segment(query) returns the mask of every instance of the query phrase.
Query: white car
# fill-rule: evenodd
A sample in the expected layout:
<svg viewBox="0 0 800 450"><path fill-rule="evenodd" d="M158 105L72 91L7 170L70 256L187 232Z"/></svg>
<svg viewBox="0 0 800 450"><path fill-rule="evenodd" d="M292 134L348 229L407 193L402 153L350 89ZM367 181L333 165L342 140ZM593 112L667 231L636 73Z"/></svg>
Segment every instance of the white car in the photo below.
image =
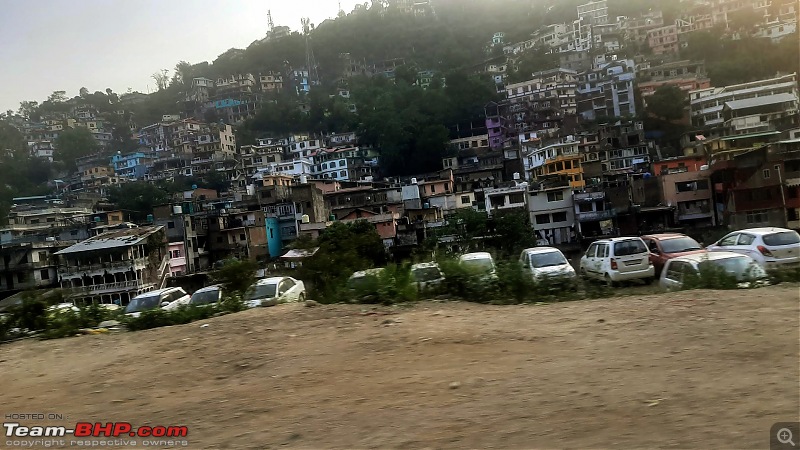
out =
<svg viewBox="0 0 800 450"><path fill-rule="evenodd" d="M469 270L492 279L497 279L496 266L490 253L486 252L475 252L462 255L458 258L461 265Z"/></svg>
<svg viewBox="0 0 800 450"><path fill-rule="evenodd" d="M582 277L604 281L609 285L614 285L620 281L641 280L648 282L654 281L655 277L654 267L650 261L650 253L642 239L638 237L620 237L600 240L591 244L580 261L580 272Z"/></svg>
<svg viewBox="0 0 800 450"><path fill-rule="evenodd" d="M686 276L698 276L702 268L707 265L713 265L723 270L727 274L737 279L739 287L749 287L753 283L767 283L763 281L767 276L766 272L756 261L749 256L732 252L720 251L682 256L670 259L666 262L660 278L659 286L667 290L678 290L683 288L686 281Z"/></svg>
<svg viewBox="0 0 800 450"><path fill-rule="evenodd" d="M783 228L770 227L766 228L756 228L739 230L728 234L714 244L708 246L707 250L711 252L728 251L743 254L751 257L760 265L766 269L788 264L800 264L800 235L795 231Z"/></svg>
<svg viewBox="0 0 800 450"><path fill-rule="evenodd" d="M531 275L534 281L546 280L566 282L569 284L573 284L577 277L574 269L561 251L557 248L544 246L524 249L520 256L520 263L524 270Z"/></svg>
<svg viewBox="0 0 800 450"><path fill-rule="evenodd" d="M432 290L439 286L444 282L445 278L438 264L434 262L429 262L425 263L418 263L411 266L411 273L412 279L416 284L418 291L422 292Z"/></svg>
<svg viewBox="0 0 800 450"><path fill-rule="evenodd" d="M198 306L215 305L222 301L222 287L219 285L212 285L199 289L192 294L188 303L189 305Z"/></svg>
<svg viewBox="0 0 800 450"><path fill-rule="evenodd" d="M306 290L302 281L289 277L272 277L259 280L249 288L245 295L244 300L248 307L265 306L272 306L280 303L295 302L301 302L305 300L306 296Z"/></svg>
<svg viewBox="0 0 800 450"><path fill-rule="evenodd" d="M167 310L172 310L177 308L181 305L188 304L190 297L183 288L177 287L168 288L150 291L134 297L126 307L124 311L126 316L135 317L139 317L143 311L160 308Z"/></svg>

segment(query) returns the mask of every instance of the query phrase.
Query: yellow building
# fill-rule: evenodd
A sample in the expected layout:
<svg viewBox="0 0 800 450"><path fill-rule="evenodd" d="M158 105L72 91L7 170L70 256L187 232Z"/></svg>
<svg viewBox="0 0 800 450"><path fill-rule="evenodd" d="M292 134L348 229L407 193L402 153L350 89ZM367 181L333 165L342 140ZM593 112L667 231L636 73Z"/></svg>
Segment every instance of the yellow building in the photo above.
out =
<svg viewBox="0 0 800 450"><path fill-rule="evenodd" d="M551 177L554 175L560 175L565 177L570 180L570 186L574 189L583 189L585 186L585 182L582 163L582 157L578 149L578 142L568 142L550 145L546 147L530 150L527 154L525 162L526 168L530 175L531 179L536 180L543 177Z"/></svg>

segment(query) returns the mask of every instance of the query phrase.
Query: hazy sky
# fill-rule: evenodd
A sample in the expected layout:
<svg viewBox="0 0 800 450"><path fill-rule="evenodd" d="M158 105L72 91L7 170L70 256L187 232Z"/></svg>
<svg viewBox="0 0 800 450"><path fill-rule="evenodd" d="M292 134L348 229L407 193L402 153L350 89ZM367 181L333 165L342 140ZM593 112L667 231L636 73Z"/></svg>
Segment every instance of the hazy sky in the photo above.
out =
<svg viewBox="0 0 800 450"><path fill-rule="evenodd" d="M244 48L255 40L265 37L268 28L267 11L271 10L274 23L299 30L301 17L309 17L315 25L338 13L340 2L344 12L350 12L356 4L367 0L213 0L31 0L27 1L2 1L3 11L0 17L0 111L18 110L20 100L44 101L54 90L65 90L69 97L78 95L79 89L85 86L92 92L109 88L120 94L130 88L146 93L154 88L153 73L164 68L172 70L177 62L183 60L193 63L212 61L220 54L231 47Z"/></svg>

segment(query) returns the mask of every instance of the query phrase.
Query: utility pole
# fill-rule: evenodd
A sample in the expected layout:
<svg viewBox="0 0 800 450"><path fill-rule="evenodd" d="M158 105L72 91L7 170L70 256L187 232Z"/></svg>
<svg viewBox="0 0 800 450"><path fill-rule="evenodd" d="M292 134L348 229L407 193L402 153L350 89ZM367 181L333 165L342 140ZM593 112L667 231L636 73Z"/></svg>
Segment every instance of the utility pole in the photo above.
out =
<svg viewBox="0 0 800 450"><path fill-rule="evenodd" d="M784 184L782 178L782 164L780 163L774 166L778 173L779 181L779 187L781 195L782 205L782 213L784 222L783 226L788 228L788 216L786 206L786 202L784 188Z"/></svg>

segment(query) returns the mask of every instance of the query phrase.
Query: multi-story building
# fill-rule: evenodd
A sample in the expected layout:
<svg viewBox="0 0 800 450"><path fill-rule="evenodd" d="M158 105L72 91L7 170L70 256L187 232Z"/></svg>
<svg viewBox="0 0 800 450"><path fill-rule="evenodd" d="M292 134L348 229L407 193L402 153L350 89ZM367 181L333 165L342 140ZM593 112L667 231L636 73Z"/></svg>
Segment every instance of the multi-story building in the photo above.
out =
<svg viewBox="0 0 800 450"><path fill-rule="evenodd" d="M646 42L647 38L647 34L650 30L664 26L664 22L663 15L661 10L652 10L635 17L624 17L620 18L620 29L625 33L625 40L640 43Z"/></svg>
<svg viewBox="0 0 800 450"><path fill-rule="evenodd" d="M647 32L647 39L648 45L654 55L673 54L679 52L680 46L678 36L678 28L675 24L652 29Z"/></svg>
<svg viewBox="0 0 800 450"><path fill-rule="evenodd" d="M588 19L591 25L604 25L608 23L608 9L606 0L599 0L595 1L591 1L585 4L577 6L577 12L579 19Z"/></svg>
<svg viewBox="0 0 800 450"><path fill-rule="evenodd" d="M726 118L724 110L727 103L748 100L748 102L729 105L736 109L740 107L749 108L772 107L776 104L789 103L796 112L798 97L797 73L793 73L768 79L722 87L714 87L692 91L690 93L690 114L692 127L706 128L714 134L723 135L726 122L732 119L731 115ZM769 128L769 122L765 125Z"/></svg>
<svg viewBox="0 0 800 450"><path fill-rule="evenodd" d="M378 165L377 157L372 156L367 150L356 147L346 147L335 149L323 149L319 150L314 154L313 159L312 175L318 178L327 179L334 179L340 181L372 181L376 173Z"/></svg>
<svg viewBox="0 0 800 450"><path fill-rule="evenodd" d="M688 93L689 92L695 90L710 88L710 80L706 74L704 61L697 61L681 60L651 67L637 73L638 87L641 95L646 105L646 98L654 93L658 87L665 86L675 86Z"/></svg>
<svg viewBox="0 0 800 450"><path fill-rule="evenodd" d="M598 64L591 70L580 74L578 78L578 112L585 120L594 120L600 117L611 117L636 116L636 108L634 96L634 83L635 77L633 60L623 59L613 59Z"/></svg>
<svg viewBox="0 0 800 450"><path fill-rule="evenodd" d="M577 238L575 227L575 211L573 202L571 181L562 177L543 178L530 184L527 199L531 225L538 243L546 245L558 245L574 243Z"/></svg>
<svg viewBox="0 0 800 450"><path fill-rule="evenodd" d="M484 190L485 208L486 213L490 217L508 212L521 212L528 213L527 198L528 182L511 182L509 185L492 188L487 188Z"/></svg>
<svg viewBox="0 0 800 450"><path fill-rule="evenodd" d="M79 304L116 304L124 306L136 295L164 286L169 272L169 259L165 234L162 227L156 226L121 228L98 235L53 253L59 257L58 274L60 286L65 290L69 299Z"/></svg>
<svg viewBox="0 0 800 450"><path fill-rule="evenodd" d="M714 226L714 210L711 186L709 178L710 174L709 170L693 171L668 173L657 176L661 183L664 200L667 206L676 207L676 218L679 224L689 227Z"/></svg>
<svg viewBox="0 0 800 450"><path fill-rule="evenodd" d="M0 293L13 293L19 291L56 286L58 282L57 271L57 262L53 253L71 244L72 242L54 241L24 242L9 243L0 245Z"/></svg>
<svg viewBox="0 0 800 450"><path fill-rule="evenodd" d="M527 178L533 182L560 177L569 181L571 187L575 189L582 189L585 185L582 166L583 158L579 151L579 142L571 139L566 139L565 142L560 142L540 147L538 144L528 145L524 147L525 156L524 163Z"/></svg>
<svg viewBox="0 0 800 450"><path fill-rule="evenodd" d="M261 91L265 93L280 93L283 89L283 75L279 73L272 72L268 72L259 76L259 86Z"/></svg>
<svg viewBox="0 0 800 450"><path fill-rule="evenodd" d="M119 152L111 157L111 163L116 174L121 177L136 179L143 179L147 173L147 168L153 164L154 157L143 152L136 152L124 155Z"/></svg>

